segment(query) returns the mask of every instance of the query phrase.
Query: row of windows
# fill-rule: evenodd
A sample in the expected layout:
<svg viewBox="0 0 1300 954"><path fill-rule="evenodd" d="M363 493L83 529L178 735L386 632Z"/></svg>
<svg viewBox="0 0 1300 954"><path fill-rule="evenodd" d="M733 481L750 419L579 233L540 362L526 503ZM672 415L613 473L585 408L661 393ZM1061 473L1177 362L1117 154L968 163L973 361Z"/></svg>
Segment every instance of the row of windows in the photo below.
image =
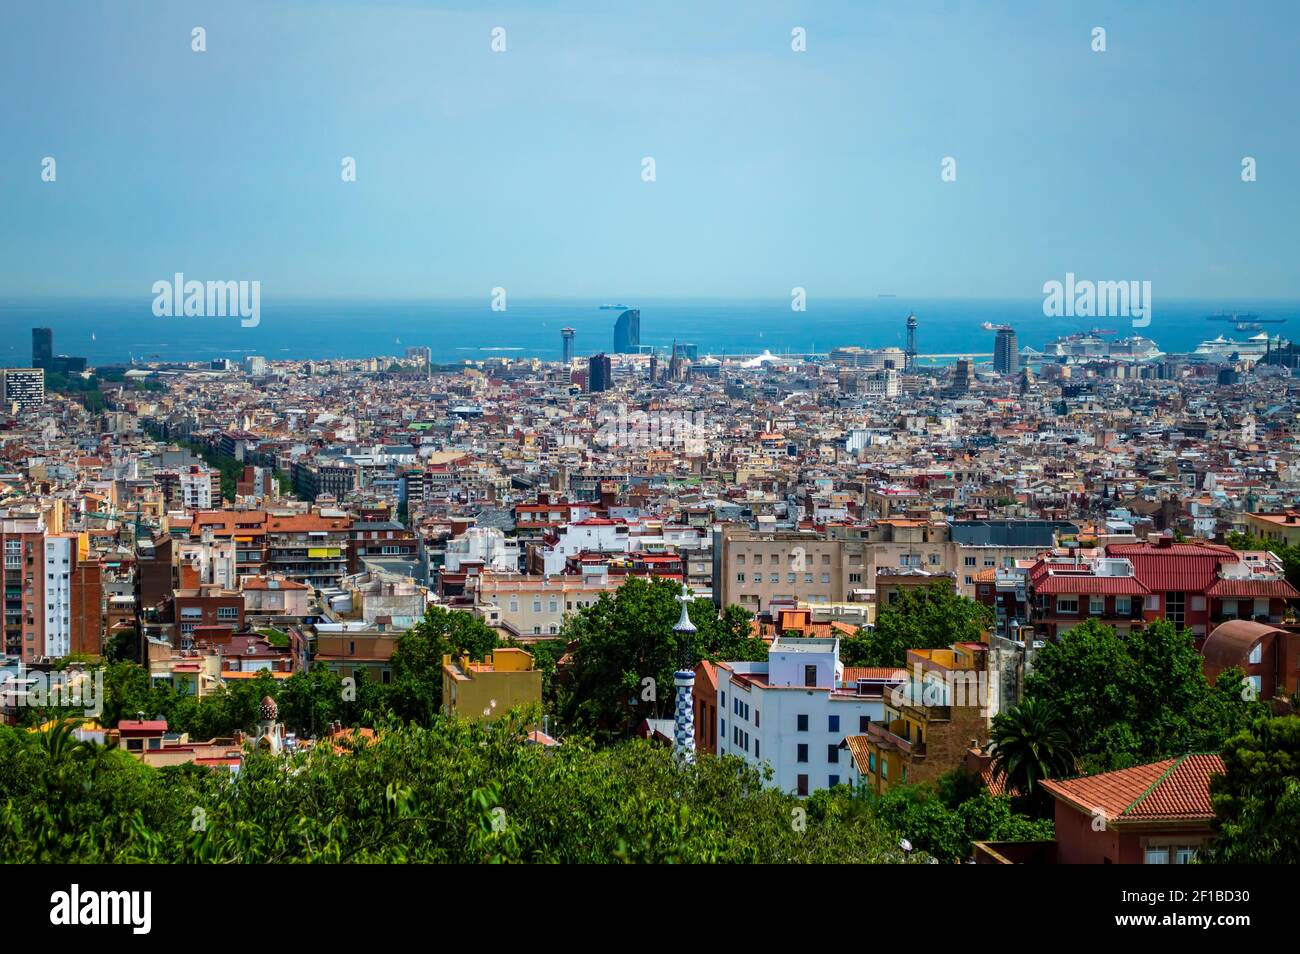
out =
<svg viewBox="0 0 1300 954"><path fill-rule="evenodd" d="M785 554L772 554L769 562L775 565L780 565L785 562ZM758 566L764 564L763 554L753 554L753 565ZM821 556L821 565L831 565L831 556L824 552ZM737 565L742 566L746 565L746 554L738 554L736 558ZM810 562L813 558L809 556L804 558Z"/></svg>
<svg viewBox="0 0 1300 954"><path fill-rule="evenodd" d="M830 764L839 764L839 745L836 743L831 743L827 745L827 752L826 761ZM797 762L806 764L809 760L809 748L807 744L801 743L797 747Z"/></svg>
<svg viewBox="0 0 1300 954"><path fill-rule="evenodd" d="M779 584L781 581L779 573L771 573L769 579L770 584ZM790 584L796 584L798 574L788 572L786 582ZM752 577L753 584L762 584L763 578L762 573L754 573ZM804 583L814 583L814 573L804 573ZM830 574L824 572L821 576L821 583L830 584ZM737 573L737 583L746 583L746 573ZM850 574L850 582L861 582L860 574Z"/></svg>
<svg viewBox="0 0 1300 954"><path fill-rule="evenodd" d="M797 794L801 796L807 796L809 793L809 776L805 774L799 774L797 777ZM832 774L828 776L828 786L832 788L840 784L840 776L836 774Z"/></svg>

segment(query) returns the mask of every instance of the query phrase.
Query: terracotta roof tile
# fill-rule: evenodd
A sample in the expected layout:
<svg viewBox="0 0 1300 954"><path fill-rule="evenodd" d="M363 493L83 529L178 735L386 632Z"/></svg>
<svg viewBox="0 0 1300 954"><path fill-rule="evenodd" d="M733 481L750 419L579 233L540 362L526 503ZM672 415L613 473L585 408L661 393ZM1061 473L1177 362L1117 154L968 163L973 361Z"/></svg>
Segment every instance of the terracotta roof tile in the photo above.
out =
<svg viewBox="0 0 1300 954"><path fill-rule="evenodd" d="M1217 754L1191 754L1115 771L1063 780L1047 780L1041 783L1044 789L1057 798L1088 814L1100 810L1110 822L1125 820L1208 820L1213 814L1209 797L1209 780L1212 774L1223 774L1222 762Z"/></svg>

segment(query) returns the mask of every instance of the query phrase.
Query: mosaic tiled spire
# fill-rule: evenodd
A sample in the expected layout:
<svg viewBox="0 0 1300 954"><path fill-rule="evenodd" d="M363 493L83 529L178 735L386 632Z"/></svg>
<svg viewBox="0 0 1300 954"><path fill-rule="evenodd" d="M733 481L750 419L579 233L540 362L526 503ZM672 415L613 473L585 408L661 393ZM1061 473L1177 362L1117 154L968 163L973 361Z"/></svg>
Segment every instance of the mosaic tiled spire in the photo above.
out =
<svg viewBox="0 0 1300 954"><path fill-rule="evenodd" d="M675 755L691 764L695 758L695 745L693 707L693 687L695 679L694 671L688 668L690 659L689 650L697 630L689 618L688 605L691 600L690 589L684 585L682 595L678 598L682 605L680 618L674 629L681 652L679 669L675 674L676 699L674 745Z"/></svg>

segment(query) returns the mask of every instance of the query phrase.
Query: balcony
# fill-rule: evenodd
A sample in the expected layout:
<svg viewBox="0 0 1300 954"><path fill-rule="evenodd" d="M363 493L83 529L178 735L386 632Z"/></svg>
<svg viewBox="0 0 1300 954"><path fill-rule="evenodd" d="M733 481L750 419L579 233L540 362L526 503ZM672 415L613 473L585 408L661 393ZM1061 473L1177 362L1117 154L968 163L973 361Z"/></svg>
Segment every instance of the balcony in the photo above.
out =
<svg viewBox="0 0 1300 954"><path fill-rule="evenodd" d="M888 748L892 748L914 757L924 757L926 753L926 746L924 742L914 742L893 732L885 723L872 721L867 724L867 734L871 741L877 744Z"/></svg>

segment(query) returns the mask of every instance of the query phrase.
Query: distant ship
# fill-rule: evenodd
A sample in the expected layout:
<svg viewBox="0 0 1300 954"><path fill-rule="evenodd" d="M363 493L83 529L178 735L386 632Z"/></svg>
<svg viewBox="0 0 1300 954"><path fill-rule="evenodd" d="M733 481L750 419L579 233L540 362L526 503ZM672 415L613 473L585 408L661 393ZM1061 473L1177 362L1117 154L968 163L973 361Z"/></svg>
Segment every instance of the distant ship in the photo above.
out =
<svg viewBox="0 0 1300 954"><path fill-rule="evenodd" d="M1192 359L1209 362L1226 362L1234 359L1248 361L1256 361L1271 350L1278 350L1287 343L1279 336L1270 336L1264 331L1243 341L1236 341L1220 335L1214 339L1203 341L1191 355Z"/></svg>
<svg viewBox="0 0 1300 954"><path fill-rule="evenodd" d="M627 310L628 306L620 304L603 304L599 306L600 310Z"/></svg>

